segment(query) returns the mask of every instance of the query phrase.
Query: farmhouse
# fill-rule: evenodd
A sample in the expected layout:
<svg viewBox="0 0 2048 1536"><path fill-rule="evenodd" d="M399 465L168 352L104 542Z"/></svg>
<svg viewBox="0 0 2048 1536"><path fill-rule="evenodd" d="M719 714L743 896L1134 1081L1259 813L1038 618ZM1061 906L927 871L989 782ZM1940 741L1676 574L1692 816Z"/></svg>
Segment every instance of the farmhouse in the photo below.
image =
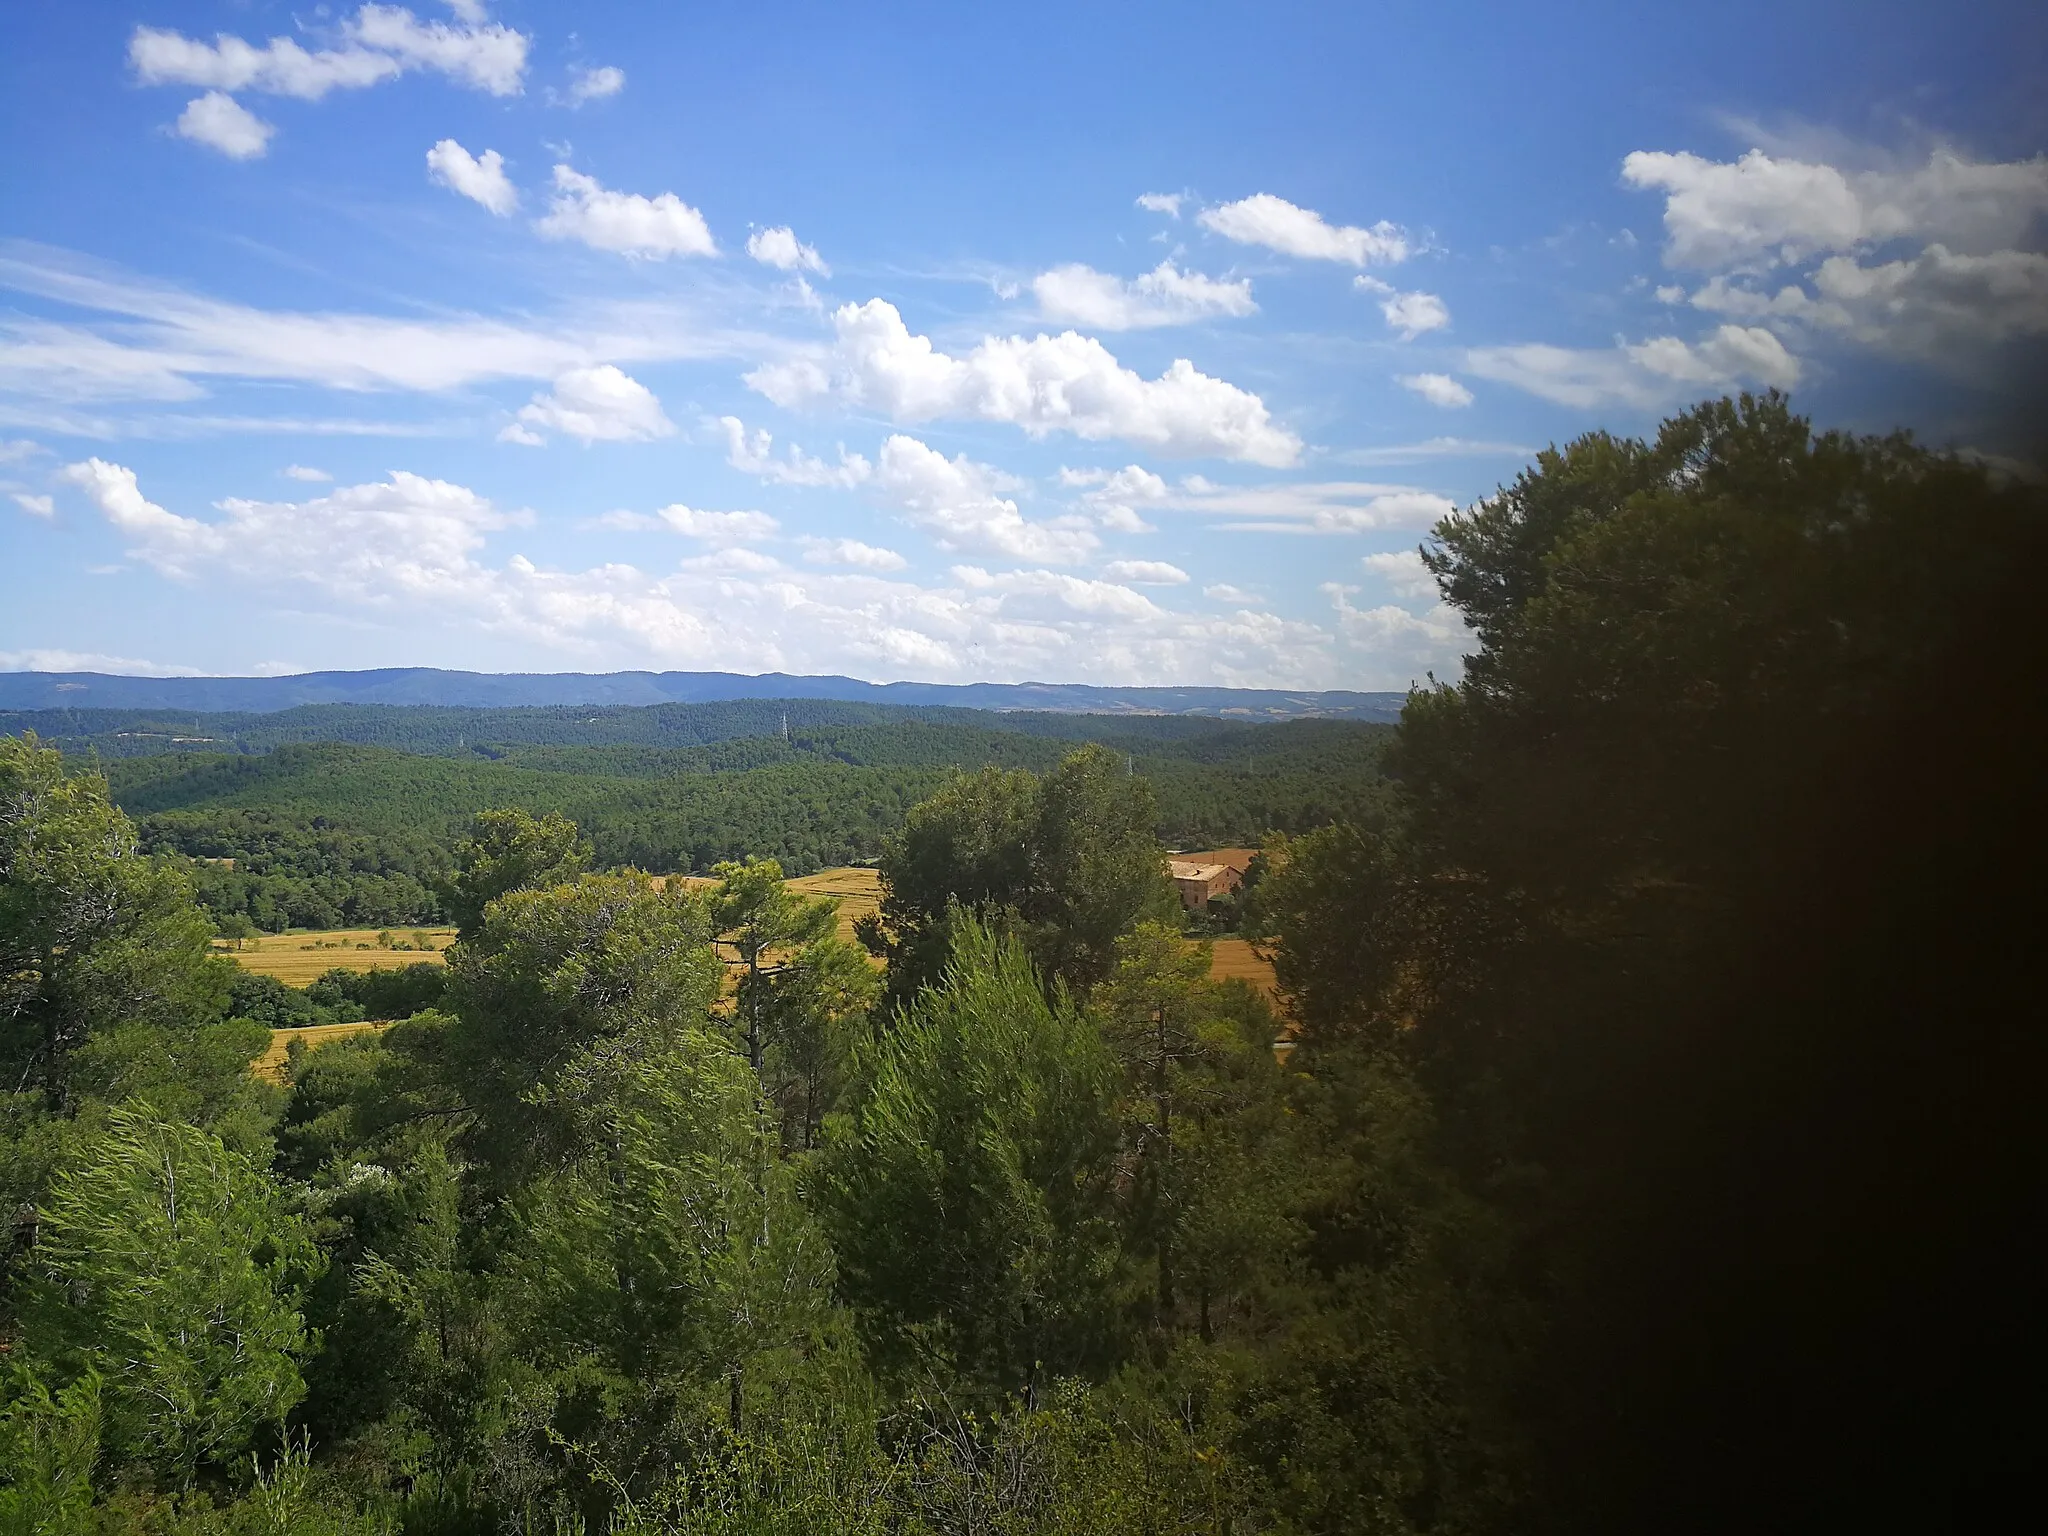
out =
<svg viewBox="0 0 2048 1536"><path fill-rule="evenodd" d="M1238 889L1242 878L1240 872L1228 864L1200 859L1177 859L1168 860L1168 872L1178 891L1184 906L1189 910L1204 910L1210 900Z"/></svg>

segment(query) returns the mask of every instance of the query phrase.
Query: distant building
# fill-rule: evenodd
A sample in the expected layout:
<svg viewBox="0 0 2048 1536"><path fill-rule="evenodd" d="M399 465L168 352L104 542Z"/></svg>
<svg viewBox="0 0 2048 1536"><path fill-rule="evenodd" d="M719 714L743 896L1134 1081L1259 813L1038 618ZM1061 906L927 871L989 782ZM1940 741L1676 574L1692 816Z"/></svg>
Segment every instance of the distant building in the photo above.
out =
<svg viewBox="0 0 2048 1536"><path fill-rule="evenodd" d="M1178 891L1184 907L1193 911L1205 910L1211 900L1234 891L1241 885L1241 872L1226 863L1204 860L1168 859L1168 872Z"/></svg>

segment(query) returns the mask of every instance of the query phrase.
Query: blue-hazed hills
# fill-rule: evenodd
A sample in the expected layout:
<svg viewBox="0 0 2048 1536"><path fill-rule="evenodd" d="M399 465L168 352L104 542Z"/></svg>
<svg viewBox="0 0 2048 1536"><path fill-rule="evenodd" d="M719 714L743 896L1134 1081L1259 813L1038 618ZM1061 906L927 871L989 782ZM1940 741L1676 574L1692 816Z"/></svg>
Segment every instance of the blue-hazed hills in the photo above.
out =
<svg viewBox="0 0 2048 1536"><path fill-rule="evenodd" d="M1256 722L1315 717L1384 721L1398 719L1403 693L1021 683L940 684L909 682L878 684L841 676L634 671L596 674L495 674L424 668L390 668L359 671L329 671L277 677L133 677L96 673L0 672L0 710L127 709L264 713L317 704L421 705L484 708L599 705L626 706L760 699L817 699L905 706L1109 714L1189 715Z"/></svg>

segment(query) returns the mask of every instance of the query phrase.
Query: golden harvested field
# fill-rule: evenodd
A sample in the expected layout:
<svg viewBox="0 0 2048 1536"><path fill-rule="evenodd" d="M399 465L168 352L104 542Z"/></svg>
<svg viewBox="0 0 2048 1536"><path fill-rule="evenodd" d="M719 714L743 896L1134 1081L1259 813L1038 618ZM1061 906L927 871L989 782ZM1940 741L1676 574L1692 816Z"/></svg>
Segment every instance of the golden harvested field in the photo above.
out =
<svg viewBox="0 0 2048 1536"><path fill-rule="evenodd" d="M281 1080L287 1064L289 1042L295 1038L302 1039L309 1049L352 1035L387 1028L387 1022L366 1021L313 1026L272 1031L270 1045L254 1065L253 1070L260 1075Z"/></svg>
<svg viewBox="0 0 2048 1536"><path fill-rule="evenodd" d="M1212 940L1212 956L1211 977L1218 980L1240 977L1271 996L1277 995L1277 979L1271 962L1260 956L1248 940L1225 937Z"/></svg>
<svg viewBox="0 0 2048 1536"><path fill-rule="evenodd" d="M385 949L376 944L379 930L362 929L294 932L242 940L238 948L221 947L242 968L260 974L270 975L291 986L304 987L329 969L343 968L355 971L398 968L419 963L446 964L442 950L455 939L452 927L389 929L393 940L411 944L414 932L424 932L434 948L428 951Z"/></svg>
<svg viewBox="0 0 2048 1536"><path fill-rule="evenodd" d="M881 893L879 872L873 867L837 867L788 881L789 890L813 897L835 897L839 899L838 920L839 937L853 943L853 924L860 916L878 911Z"/></svg>

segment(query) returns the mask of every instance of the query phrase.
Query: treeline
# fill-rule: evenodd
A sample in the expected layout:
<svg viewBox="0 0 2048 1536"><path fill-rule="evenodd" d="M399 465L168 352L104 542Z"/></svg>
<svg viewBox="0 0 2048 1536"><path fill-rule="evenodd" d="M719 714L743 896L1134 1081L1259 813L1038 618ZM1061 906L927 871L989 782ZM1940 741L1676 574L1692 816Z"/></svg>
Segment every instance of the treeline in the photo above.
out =
<svg viewBox="0 0 2048 1536"><path fill-rule="evenodd" d="M1060 737L895 719L887 725L817 728L809 735L740 738L699 748L535 747L496 762L454 760L337 743L281 747L259 756L165 755L106 763L114 800L139 818L145 849L199 861L190 873L202 901L230 930L427 923L441 919L440 889L467 818L491 806L562 812L579 822L601 866L704 874L719 861L772 856L792 875L875 858L913 806L957 773L995 765L1049 771L1076 743ZM1150 779L1157 797L1156 835L1171 847L1251 842L1328 823L1381 791L1376 763L1390 728L1349 722L1309 721L1255 728L1159 721L1148 752L1124 754L1125 769Z"/></svg>
<svg viewBox="0 0 2048 1536"><path fill-rule="evenodd" d="M508 808L474 817L444 890L460 932L435 1001L385 1032L301 1054L280 1086L246 1072L268 1033L242 1017L180 867L142 856L100 782L19 739L0 741L1 1201L21 1213L1 1284L0 1529L213 1531L1499 1533L1989 1526L2026 1487L2039 1202L2037 919L2015 892L2042 867L2040 639L2021 600L2047 540L2042 498L1903 440L1816 435L1775 396L1701 406L1646 441L1585 437L1435 531L1427 559L1476 634L1465 680L1411 700L1387 765L1392 788L1278 850L1249 916L1275 949L1287 1013L1210 969L1172 924L1148 782L1099 745L1038 771L994 767L945 779L882 844L882 910L842 944L830 904L791 894L772 863L724 863L701 891L608 873L572 821Z"/></svg>
<svg viewBox="0 0 2048 1536"><path fill-rule="evenodd" d="M967 731L1050 736L1073 742L1098 741L1119 750L1142 750L1149 744L1246 736L1258 727L1215 717L1108 715L883 705L810 699L767 699L649 706L542 706L487 708L330 704L301 706L277 712L213 712L122 709L0 710L0 734L31 733L68 754L115 758L172 754L262 753L287 745L340 741L426 755L496 758L530 747L638 746L671 750L751 738L808 737L862 727L888 729L915 722Z"/></svg>

